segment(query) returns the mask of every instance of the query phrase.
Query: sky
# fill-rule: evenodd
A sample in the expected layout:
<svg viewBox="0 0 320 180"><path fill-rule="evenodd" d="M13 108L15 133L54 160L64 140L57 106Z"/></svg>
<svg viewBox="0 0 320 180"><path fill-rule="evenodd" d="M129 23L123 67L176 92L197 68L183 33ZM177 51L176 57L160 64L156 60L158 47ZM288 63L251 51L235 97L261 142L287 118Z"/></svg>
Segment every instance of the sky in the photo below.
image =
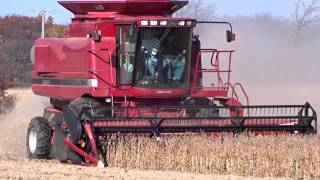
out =
<svg viewBox="0 0 320 180"><path fill-rule="evenodd" d="M207 3L214 3L216 6L217 14L221 16L226 15L232 16L241 15L246 15L248 16L258 14L262 14L267 13L272 15L286 18L291 17L292 13L294 9L294 4L295 0L203 0ZM38 15L41 10L46 10L49 14L55 18L55 22L62 24L67 24L72 16L71 13L64 9L58 4L56 0L0 0L0 16L10 15L15 14L17 15L34 16Z"/></svg>

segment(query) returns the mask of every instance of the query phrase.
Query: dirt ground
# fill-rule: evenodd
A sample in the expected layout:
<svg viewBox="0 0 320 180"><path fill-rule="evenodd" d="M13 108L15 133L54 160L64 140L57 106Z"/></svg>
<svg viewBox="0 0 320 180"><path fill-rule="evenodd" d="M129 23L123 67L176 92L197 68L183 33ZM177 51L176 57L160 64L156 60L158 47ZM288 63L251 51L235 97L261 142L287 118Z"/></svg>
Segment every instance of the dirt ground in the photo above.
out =
<svg viewBox="0 0 320 180"><path fill-rule="evenodd" d="M172 180L177 179L210 179L229 180L260 179L258 178L253 178L247 177L247 178L235 176L211 175L197 174L176 172L164 171L145 171L132 169L110 168L106 168L88 167L65 164L52 160L29 160L22 155L16 154L0 154L0 179L69 179L106 179L110 180L115 179L124 179L128 180L133 179L155 180L160 179Z"/></svg>

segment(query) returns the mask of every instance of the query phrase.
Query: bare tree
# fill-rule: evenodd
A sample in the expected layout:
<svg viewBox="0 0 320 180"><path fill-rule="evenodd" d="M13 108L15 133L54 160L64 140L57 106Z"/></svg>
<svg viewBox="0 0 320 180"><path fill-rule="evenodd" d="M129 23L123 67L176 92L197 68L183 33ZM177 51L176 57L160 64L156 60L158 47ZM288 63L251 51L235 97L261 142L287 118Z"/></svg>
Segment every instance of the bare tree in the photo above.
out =
<svg viewBox="0 0 320 180"><path fill-rule="evenodd" d="M312 24L319 22L320 22L320 0L297 0L295 12L295 16L297 24L297 30L300 31L309 25Z"/></svg>
<svg viewBox="0 0 320 180"><path fill-rule="evenodd" d="M173 15L176 17L180 17L193 18L199 20L209 20L215 17L215 5L204 1L205 0L191 0L188 5Z"/></svg>

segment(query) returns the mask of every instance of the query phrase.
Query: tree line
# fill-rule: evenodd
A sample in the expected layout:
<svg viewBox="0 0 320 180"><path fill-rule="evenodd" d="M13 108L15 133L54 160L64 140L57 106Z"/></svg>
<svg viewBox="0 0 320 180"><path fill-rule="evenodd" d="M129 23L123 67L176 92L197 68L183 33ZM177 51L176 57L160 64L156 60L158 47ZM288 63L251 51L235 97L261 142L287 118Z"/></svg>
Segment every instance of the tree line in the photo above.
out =
<svg viewBox="0 0 320 180"><path fill-rule="evenodd" d="M34 41L41 36L41 16L34 17L30 17L15 15L0 17L0 81L3 81L0 84L2 89L11 86L19 87L23 86L30 85L31 79L31 72L33 65L30 60L30 50L33 45ZM46 21L46 37L62 37L66 32L66 27L62 25L55 24L52 17L48 17Z"/></svg>

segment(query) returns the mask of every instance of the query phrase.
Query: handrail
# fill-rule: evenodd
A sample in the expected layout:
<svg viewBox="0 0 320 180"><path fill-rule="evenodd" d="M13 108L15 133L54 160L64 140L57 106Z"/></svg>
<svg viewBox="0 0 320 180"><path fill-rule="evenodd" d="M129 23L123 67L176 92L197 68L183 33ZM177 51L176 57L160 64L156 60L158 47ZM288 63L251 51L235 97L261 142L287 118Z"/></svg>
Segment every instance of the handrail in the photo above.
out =
<svg viewBox="0 0 320 180"><path fill-rule="evenodd" d="M200 51L198 53L196 62L196 66L194 74L193 81L192 89L196 89L196 86L198 85L196 85L198 81L198 73L200 72L198 72L200 61L201 63L201 57L202 53L208 52L212 52L213 53L217 51L217 49L200 49Z"/></svg>
<svg viewBox="0 0 320 180"><path fill-rule="evenodd" d="M217 52L216 59L215 65L216 64L218 68L217 76L218 74L218 86L223 85L223 83L220 72L220 52Z"/></svg>
<svg viewBox="0 0 320 180"><path fill-rule="evenodd" d="M234 98L235 95L236 100L239 101L239 98L235 90L233 85L229 82L225 83L225 85L229 87L232 91L231 97Z"/></svg>
<svg viewBox="0 0 320 180"><path fill-rule="evenodd" d="M111 116L114 117L114 108L113 110L114 106L114 97L112 92L111 94L111 108L112 106Z"/></svg>
<svg viewBox="0 0 320 180"><path fill-rule="evenodd" d="M113 71L112 55L110 51L109 54L109 58L110 66L110 70L111 84L114 84Z"/></svg>
<svg viewBox="0 0 320 180"><path fill-rule="evenodd" d="M249 102L249 98L242 84L241 83L237 83L235 84L234 84L233 88L234 86L234 90L236 86L239 86L241 89L246 99L248 107L250 105Z"/></svg>
<svg viewBox="0 0 320 180"><path fill-rule="evenodd" d="M242 85L243 84L237 83L236 83L232 86L231 82L230 85L232 88L232 93L231 97L233 98L233 95L236 95L237 99L238 102L239 100L239 98L235 90L238 85L241 89L245 97L247 102L247 106L251 105L250 104L249 102L249 98L247 94L247 93ZM248 116L250 116L250 111L248 108Z"/></svg>
<svg viewBox="0 0 320 180"><path fill-rule="evenodd" d="M231 86L232 93L231 97L233 98L235 96L237 101L239 101L239 97L235 90L235 89L238 85L241 89L246 99L247 105L247 106L251 105L249 103L249 98L242 84L238 83L235 83L233 86L230 82L225 84L228 85L230 88ZM248 108L247 114L248 112L248 116L250 115L250 111Z"/></svg>
<svg viewBox="0 0 320 180"><path fill-rule="evenodd" d="M221 73L228 73L228 77L227 81L230 82L231 64L231 59L232 53L235 51L231 50L226 50L208 49L201 49L198 53L197 57L196 64L193 81L192 84L192 89L197 89L198 87L197 83L198 81L199 73L203 72L203 69L199 69L202 67L199 67L201 58L201 55L204 53L212 53L211 58L210 57L211 64L214 68L215 71L211 71L217 73L218 83L218 87L222 87L224 83L221 76ZM222 53L229 53L229 62L228 70L220 70L220 54ZM218 53L216 55L215 61L213 64L214 54L214 53ZM209 69L204 69L207 70L209 73Z"/></svg>

